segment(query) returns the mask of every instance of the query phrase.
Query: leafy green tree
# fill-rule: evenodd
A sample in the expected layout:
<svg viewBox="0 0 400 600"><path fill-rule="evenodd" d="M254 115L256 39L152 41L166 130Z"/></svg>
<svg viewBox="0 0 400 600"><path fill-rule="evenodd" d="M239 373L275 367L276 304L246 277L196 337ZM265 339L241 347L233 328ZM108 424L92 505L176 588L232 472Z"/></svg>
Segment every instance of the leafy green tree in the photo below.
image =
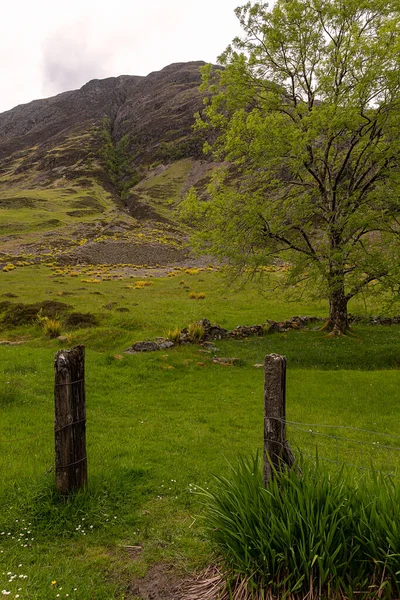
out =
<svg viewBox="0 0 400 600"><path fill-rule="evenodd" d="M115 144L111 132L111 126L110 121L106 118L99 133L100 143L100 156L102 160L104 168L111 182L121 199L124 201L129 193L129 189L139 181L138 174L131 164L132 160L129 149L130 143L129 135L125 135Z"/></svg>
<svg viewBox="0 0 400 600"><path fill-rule="evenodd" d="M182 208L184 218L201 229L194 240L200 250L222 257L238 272L260 271L265 266L281 260L290 265L287 282L292 285L311 278L330 305L329 327L335 334L348 330L347 304L356 294L381 287L399 285L400 234L399 171L400 149L399 134L400 118L400 6L397 0L277 0L272 10L266 4L250 2L235 11L245 35L235 39L219 59L223 69L206 66L203 71L203 90L209 91L205 109L197 119L197 127L210 129L215 139L206 149L225 165L215 174L210 190L210 202L199 201L192 190Z"/></svg>

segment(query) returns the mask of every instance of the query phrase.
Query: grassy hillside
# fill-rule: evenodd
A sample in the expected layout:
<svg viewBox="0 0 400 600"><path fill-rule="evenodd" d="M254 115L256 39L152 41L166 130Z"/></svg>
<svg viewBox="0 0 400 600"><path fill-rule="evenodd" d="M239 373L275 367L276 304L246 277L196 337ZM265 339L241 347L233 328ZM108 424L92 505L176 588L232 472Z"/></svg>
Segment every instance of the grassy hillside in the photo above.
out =
<svg viewBox="0 0 400 600"><path fill-rule="evenodd" d="M310 300L288 302L272 291L261 295L255 287L240 291L227 288L217 268L210 266L202 270L136 265L70 266L31 264L1 272L0 338L15 345L0 344L0 461L2 475L0 533L1 589L11 593L7 597L33 600L70 597L82 600L178 598L177 585L213 560L202 522L202 500L198 489L213 487L213 474L225 475L240 453L248 454L262 446L263 414L263 372L257 366L268 352L279 352L288 356L287 419L296 423L350 426L400 436L398 326L354 326L352 337L333 339L311 329L244 339L215 342L216 350L194 344L154 353L128 355L123 352L134 340L151 339L203 317L229 328L302 314L326 315L327 304ZM89 475L89 490L64 503L54 494L53 449L53 357L58 348L83 343L86 347L87 431ZM339 441L321 438L292 426L288 431L292 446L312 455L318 438L320 457L369 467L399 469L396 439L354 431L349 444L347 430L308 428L336 435ZM64 303L53 306L66 340L48 339L35 319L36 304L48 301ZM73 312L95 315L97 325L66 326L68 316ZM228 367L213 363L213 355L240 358L237 365ZM206 293L203 300L189 299L190 291ZM364 305L352 305L352 312L365 313ZM382 305L367 306L369 312L382 312ZM365 442L361 457L357 440ZM379 450L378 442L392 449ZM143 288L137 281L152 283Z"/></svg>

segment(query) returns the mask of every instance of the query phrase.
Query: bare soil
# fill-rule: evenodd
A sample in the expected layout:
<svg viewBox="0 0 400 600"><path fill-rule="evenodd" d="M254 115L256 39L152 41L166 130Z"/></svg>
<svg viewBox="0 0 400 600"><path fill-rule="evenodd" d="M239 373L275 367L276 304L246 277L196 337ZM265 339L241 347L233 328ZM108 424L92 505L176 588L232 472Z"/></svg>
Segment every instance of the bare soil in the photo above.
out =
<svg viewBox="0 0 400 600"><path fill-rule="evenodd" d="M193 585L194 577L183 577L177 574L171 566L163 564L156 564L148 571L144 578L138 580L134 583L129 591L132 598L143 600L180 600L184 597L185 591Z"/></svg>

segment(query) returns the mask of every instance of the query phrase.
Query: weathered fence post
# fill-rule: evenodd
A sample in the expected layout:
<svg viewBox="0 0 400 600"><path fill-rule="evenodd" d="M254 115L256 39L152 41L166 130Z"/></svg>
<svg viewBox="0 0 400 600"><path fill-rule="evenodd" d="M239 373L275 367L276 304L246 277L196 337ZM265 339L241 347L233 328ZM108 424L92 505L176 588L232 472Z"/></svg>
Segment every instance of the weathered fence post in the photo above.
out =
<svg viewBox="0 0 400 600"><path fill-rule="evenodd" d="M286 440L286 408L285 404L286 382L286 357L275 354L270 354L265 357L264 366L264 474L264 482L266 486L268 482L273 476L275 471L281 470L284 463L288 463L293 462L291 453Z"/></svg>
<svg viewBox="0 0 400 600"><path fill-rule="evenodd" d="M55 374L55 460L56 486L59 493L65 495L78 490L87 486L86 424L85 388L84 375L84 361L85 351L84 346L79 345L69 350L62 350L56 353L54 366Z"/></svg>

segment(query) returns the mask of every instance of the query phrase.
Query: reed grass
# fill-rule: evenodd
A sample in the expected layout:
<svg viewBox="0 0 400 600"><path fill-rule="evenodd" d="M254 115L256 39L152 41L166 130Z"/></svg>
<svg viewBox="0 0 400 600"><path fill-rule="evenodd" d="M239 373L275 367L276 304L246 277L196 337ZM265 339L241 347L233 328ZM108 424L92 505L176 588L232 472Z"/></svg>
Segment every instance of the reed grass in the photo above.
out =
<svg viewBox="0 0 400 600"><path fill-rule="evenodd" d="M216 477L214 490L202 492L205 500L207 529L214 546L216 561L221 564L224 583L222 595L220 586L214 586L221 598L244 599L288 598L295 599L380 598L391 599L400 597L400 527L399 523L400 487L398 481L375 472L355 478L354 473L342 468L337 472L328 471L317 461L302 464L302 468L284 472L264 487L260 457L250 459L242 458L229 477Z"/></svg>

